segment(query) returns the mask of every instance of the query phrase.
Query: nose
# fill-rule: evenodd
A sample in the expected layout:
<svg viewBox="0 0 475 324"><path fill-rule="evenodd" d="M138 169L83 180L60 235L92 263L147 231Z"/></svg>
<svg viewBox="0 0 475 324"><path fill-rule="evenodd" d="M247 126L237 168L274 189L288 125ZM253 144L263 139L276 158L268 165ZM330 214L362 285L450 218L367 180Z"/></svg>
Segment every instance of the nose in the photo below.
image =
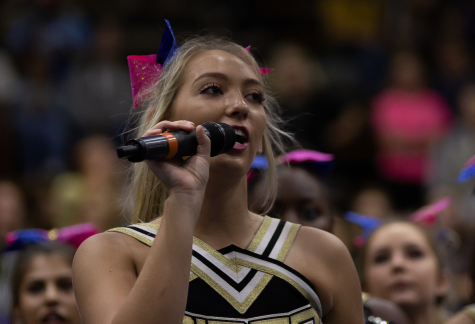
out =
<svg viewBox="0 0 475 324"><path fill-rule="evenodd" d="M232 96L228 105L226 112L226 114L230 117L238 119L247 119L249 112L249 107L242 95L239 91L236 91Z"/></svg>
<svg viewBox="0 0 475 324"><path fill-rule="evenodd" d="M405 259L403 253L398 252L394 252L396 253L393 253L391 259L391 263L392 271L396 273L396 272L400 272L404 271L405 267Z"/></svg>
<svg viewBox="0 0 475 324"><path fill-rule="evenodd" d="M48 306L52 306L58 304L59 297L59 293L58 289L54 283L51 283L47 285L45 293L45 301Z"/></svg>

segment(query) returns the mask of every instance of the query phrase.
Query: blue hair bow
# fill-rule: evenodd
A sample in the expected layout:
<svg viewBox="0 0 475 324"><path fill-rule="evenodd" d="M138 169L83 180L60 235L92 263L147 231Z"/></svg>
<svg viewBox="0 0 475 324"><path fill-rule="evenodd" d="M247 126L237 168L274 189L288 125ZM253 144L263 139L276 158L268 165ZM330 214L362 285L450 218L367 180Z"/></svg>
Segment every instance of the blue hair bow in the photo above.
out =
<svg viewBox="0 0 475 324"><path fill-rule="evenodd" d="M178 49L177 43L170 25L169 21L165 19L167 26L162 35L162 37L158 52L156 58L156 62L164 66L168 64L171 61Z"/></svg>

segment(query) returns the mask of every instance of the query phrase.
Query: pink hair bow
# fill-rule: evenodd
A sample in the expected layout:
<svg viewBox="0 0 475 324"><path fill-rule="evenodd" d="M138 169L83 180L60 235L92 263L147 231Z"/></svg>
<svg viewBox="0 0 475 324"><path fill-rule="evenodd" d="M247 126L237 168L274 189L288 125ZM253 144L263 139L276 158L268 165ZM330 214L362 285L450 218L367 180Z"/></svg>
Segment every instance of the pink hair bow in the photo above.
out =
<svg viewBox="0 0 475 324"><path fill-rule="evenodd" d="M271 68L259 68L260 70L260 75L262 76L267 74L268 73L272 72L275 69ZM245 48L247 52L249 52L251 48L251 46L250 45Z"/></svg>
<svg viewBox="0 0 475 324"><path fill-rule="evenodd" d="M437 219L437 215L442 211L446 209L451 203L451 200L448 196L442 199L426 207L425 207L409 216L409 219L411 222L420 223L430 226L434 225Z"/></svg>
<svg viewBox="0 0 475 324"><path fill-rule="evenodd" d="M158 53L149 55L132 55L127 57L131 84L134 109L140 108L146 98L146 90L151 88L151 86L159 80L162 69L170 62L178 51L177 43L168 20L165 20L167 26L164 31L161 41ZM264 75L272 71L274 69L266 68L260 68L260 74ZM250 45L245 50L250 51Z"/></svg>
<svg viewBox="0 0 475 324"><path fill-rule="evenodd" d="M29 245L46 243L50 241L55 241L72 245L76 248L78 248L82 242L89 237L98 233L99 232L92 223L84 223L66 227L59 229L55 229L48 231L40 229L23 229L7 233L5 240L7 244L7 251L18 250L22 249Z"/></svg>
<svg viewBox="0 0 475 324"><path fill-rule="evenodd" d="M178 47L175 38L168 20L165 20L167 26L163 33L159 49L157 54L137 56L139 55L132 55L127 57L133 98L133 107L136 109L140 107L143 103L144 95L143 91L150 88L159 78L163 67L170 62L178 51Z"/></svg>
<svg viewBox="0 0 475 324"><path fill-rule="evenodd" d="M334 157L332 154L321 153L321 152L310 150L301 149L299 150L295 150L288 153L282 157L282 162L292 164L292 163L315 162L320 163L325 162L329 162L333 161Z"/></svg>

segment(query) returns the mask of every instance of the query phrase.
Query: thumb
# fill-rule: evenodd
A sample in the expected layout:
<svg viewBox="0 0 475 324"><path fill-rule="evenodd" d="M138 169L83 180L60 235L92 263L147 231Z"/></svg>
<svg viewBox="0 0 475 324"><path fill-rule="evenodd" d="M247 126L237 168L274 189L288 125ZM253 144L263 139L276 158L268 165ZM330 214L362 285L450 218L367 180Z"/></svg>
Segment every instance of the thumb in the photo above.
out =
<svg viewBox="0 0 475 324"><path fill-rule="evenodd" d="M205 156L209 158L210 156L211 145L211 141L205 133L203 128L200 124L196 129L196 137L198 145L197 148L197 155L201 155Z"/></svg>

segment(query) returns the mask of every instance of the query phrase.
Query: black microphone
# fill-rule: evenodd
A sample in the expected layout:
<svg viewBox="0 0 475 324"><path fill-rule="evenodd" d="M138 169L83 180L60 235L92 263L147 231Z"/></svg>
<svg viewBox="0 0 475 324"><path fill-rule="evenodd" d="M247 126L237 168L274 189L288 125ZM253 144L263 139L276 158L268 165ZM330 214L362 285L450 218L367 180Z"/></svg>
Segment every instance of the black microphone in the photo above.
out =
<svg viewBox="0 0 475 324"><path fill-rule="evenodd" d="M139 138L131 139L123 146L117 147L117 153L119 158L123 159L127 158L131 162L140 162L144 160L159 160L170 159L174 157L183 157L197 154L197 149L196 128L191 132L186 132L182 130L174 132L168 132L157 135ZM229 124L214 122L207 122L202 124L205 134L211 139L211 157L227 152L234 147L237 136L233 128Z"/></svg>

